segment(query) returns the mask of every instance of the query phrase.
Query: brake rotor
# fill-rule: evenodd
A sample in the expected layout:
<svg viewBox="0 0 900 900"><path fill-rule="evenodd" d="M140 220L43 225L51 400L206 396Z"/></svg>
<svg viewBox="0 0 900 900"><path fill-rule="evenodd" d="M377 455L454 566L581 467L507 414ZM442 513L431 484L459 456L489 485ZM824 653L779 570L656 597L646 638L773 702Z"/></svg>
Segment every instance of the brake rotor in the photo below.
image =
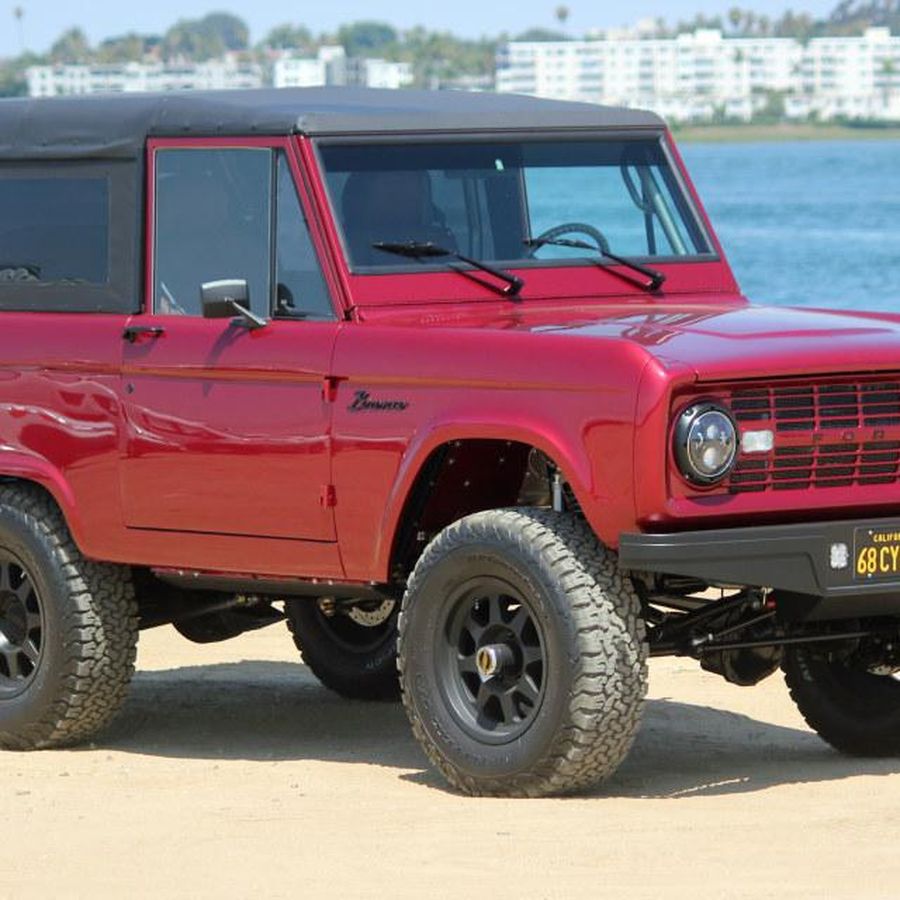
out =
<svg viewBox="0 0 900 900"><path fill-rule="evenodd" d="M330 597L319 600L319 608L326 617L330 618L339 613L364 628L374 628L387 622L397 604L395 600L370 601L362 603L344 604L337 604Z"/></svg>
<svg viewBox="0 0 900 900"><path fill-rule="evenodd" d="M341 611L355 623L364 627L377 627L389 619L395 608L396 600L386 599L379 603L362 605L356 604L345 608Z"/></svg>

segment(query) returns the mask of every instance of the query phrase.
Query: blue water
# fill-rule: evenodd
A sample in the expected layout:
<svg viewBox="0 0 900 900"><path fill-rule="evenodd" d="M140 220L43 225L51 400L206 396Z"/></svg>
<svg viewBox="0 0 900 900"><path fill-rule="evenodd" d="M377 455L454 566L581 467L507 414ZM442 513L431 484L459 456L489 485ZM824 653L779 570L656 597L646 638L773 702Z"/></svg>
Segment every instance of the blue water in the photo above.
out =
<svg viewBox="0 0 900 900"><path fill-rule="evenodd" d="M900 141L826 141L759 144L686 144L680 148L743 291L755 302L774 304L900 310Z"/></svg>

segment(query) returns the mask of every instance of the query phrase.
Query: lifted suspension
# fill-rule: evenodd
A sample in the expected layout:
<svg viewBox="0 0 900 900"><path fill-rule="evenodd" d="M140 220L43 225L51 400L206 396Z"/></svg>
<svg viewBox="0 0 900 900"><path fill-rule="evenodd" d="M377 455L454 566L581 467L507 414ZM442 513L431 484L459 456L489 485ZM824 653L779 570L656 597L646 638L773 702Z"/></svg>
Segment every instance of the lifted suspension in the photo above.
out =
<svg viewBox="0 0 900 900"><path fill-rule="evenodd" d="M721 675L733 683L750 685L773 673L781 664L785 648L797 645L833 645L870 639L886 641L887 652L891 654L900 634L897 620L846 621L815 625L785 623L778 620L776 599L771 593L752 588L721 600L713 600L645 593L643 598L649 630L650 655L655 656L688 656L699 660L703 668Z"/></svg>

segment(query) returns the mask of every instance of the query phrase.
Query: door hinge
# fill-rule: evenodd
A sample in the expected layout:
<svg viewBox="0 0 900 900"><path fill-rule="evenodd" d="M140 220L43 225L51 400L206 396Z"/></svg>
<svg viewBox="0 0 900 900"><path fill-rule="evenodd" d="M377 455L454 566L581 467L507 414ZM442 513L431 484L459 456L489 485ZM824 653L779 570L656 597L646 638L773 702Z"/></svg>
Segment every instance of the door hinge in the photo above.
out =
<svg viewBox="0 0 900 900"><path fill-rule="evenodd" d="M332 508L336 506L336 491L334 485L329 484L321 486L320 498L320 502L323 508Z"/></svg>

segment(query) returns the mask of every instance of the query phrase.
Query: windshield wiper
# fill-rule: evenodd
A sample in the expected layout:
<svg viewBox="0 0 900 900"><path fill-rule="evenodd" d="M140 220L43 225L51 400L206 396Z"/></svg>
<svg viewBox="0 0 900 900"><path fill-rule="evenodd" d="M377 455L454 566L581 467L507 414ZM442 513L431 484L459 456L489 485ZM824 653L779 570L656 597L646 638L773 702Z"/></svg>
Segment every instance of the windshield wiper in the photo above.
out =
<svg viewBox="0 0 900 900"><path fill-rule="evenodd" d="M372 244L373 248L389 253L416 259L437 258L451 258L462 262L487 273L505 283L504 287L474 276L479 283L492 289L504 296L516 297L524 286L524 280L513 274L434 243L410 240L403 242L377 241ZM473 278L470 272L453 267L453 269L468 277Z"/></svg>
<svg viewBox="0 0 900 900"><path fill-rule="evenodd" d="M599 246L577 239L555 238L531 238L524 241L525 246L536 248L549 245L588 250L599 254L603 257L641 274L648 278L650 282L640 282L623 275L629 281L648 291L658 291L666 281L666 275L660 271L644 266L625 257L620 256ZM596 265L609 269L601 260L592 260ZM616 274L615 270L609 270Z"/></svg>

